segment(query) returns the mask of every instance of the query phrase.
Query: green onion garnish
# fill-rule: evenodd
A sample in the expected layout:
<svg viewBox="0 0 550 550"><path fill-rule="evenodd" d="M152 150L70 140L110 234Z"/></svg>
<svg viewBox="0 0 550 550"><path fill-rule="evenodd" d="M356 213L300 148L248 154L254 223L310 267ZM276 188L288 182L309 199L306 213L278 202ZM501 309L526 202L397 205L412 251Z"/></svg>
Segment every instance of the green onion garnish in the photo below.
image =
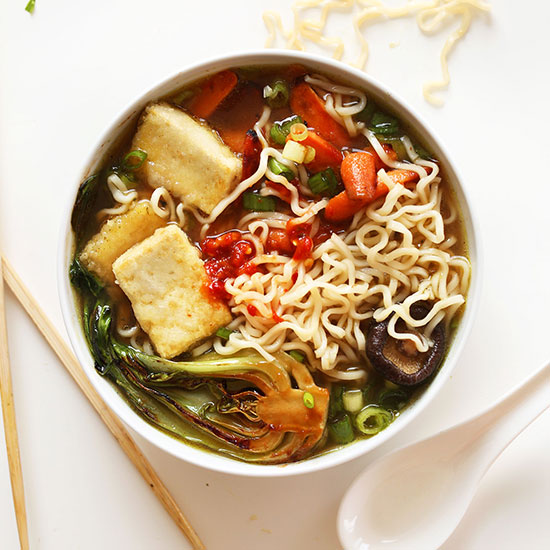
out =
<svg viewBox="0 0 550 550"><path fill-rule="evenodd" d="M263 196L249 192L245 192L243 195L243 207L248 210L262 212L270 212L276 210L276 202L274 197L270 196Z"/></svg>
<svg viewBox="0 0 550 550"><path fill-rule="evenodd" d="M326 170L317 173L310 177L308 181L308 184L312 192L317 195L322 195L333 196L337 194L339 190L339 182L332 168L327 168Z"/></svg>
<svg viewBox="0 0 550 550"><path fill-rule="evenodd" d="M334 420L328 423L328 430L332 440L338 444L347 444L354 440L355 436L353 430L352 422L349 415L344 413L340 415Z"/></svg>
<svg viewBox="0 0 550 550"><path fill-rule="evenodd" d="M230 336L233 331L229 329L226 327L220 327L216 332L216 336L220 337L221 339L228 340Z"/></svg>
<svg viewBox="0 0 550 550"><path fill-rule="evenodd" d="M393 414L389 411L381 407L374 405L368 405L361 410L357 415L355 420L357 428L365 435L374 435L380 432L390 424L393 418Z"/></svg>
<svg viewBox="0 0 550 550"><path fill-rule="evenodd" d="M270 131L271 140L280 145L284 145L287 137L293 124L300 123L304 123L303 119L296 115L294 115L282 121L274 123Z"/></svg>
<svg viewBox="0 0 550 550"><path fill-rule="evenodd" d="M35 5L35 0L29 0L29 1L26 6L25 9L28 13L34 13Z"/></svg>
<svg viewBox="0 0 550 550"><path fill-rule="evenodd" d="M142 166L145 161L147 157L147 152L140 150L133 150L128 153L123 159L121 165L121 169L124 171L133 171L138 170Z"/></svg>
<svg viewBox="0 0 550 550"><path fill-rule="evenodd" d="M270 85L265 85L263 92L263 97L271 108L281 108L288 104L290 93L288 84L282 80L276 80Z"/></svg>
<svg viewBox="0 0 550 550"><path fill-rule="evenodd" d="M306 407L310 409L314 408L315 403L314 401L314 397L311 393L307 392L304 392L303 397L303 401Z"/></svg>
<svg viewBox="0 0 550 550"><path fill-rule="evenodd" d="M299 351L295 350L292 350L287 353L293 358L293 359L299 362L303 363L305 359L305 355Z"/></svg>
<svg viewBox="0 0 550 550"><path fill-rule="evenodd" d="M388 136L396 135L399 131L399 123L397 119L385 113L380 111L376 111L373 115L371 119L369 127L371 131L377 134Z"/></svg>
<svg viewBox="0 0 550 550"><path fill-rule="evenodd" d="M268 167L274 174L283 176L289 181L294 180L294 175L292 171L285 165L278 161L274 157L270 157L268 161Z"/></svg>

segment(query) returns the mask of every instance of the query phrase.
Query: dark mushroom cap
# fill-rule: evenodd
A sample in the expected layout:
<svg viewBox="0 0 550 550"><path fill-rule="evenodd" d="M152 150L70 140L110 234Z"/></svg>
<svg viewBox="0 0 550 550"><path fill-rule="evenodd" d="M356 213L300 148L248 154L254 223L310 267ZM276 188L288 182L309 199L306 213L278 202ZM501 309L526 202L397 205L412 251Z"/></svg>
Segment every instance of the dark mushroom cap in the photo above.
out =
<svg viewBox="0 0 550 550"><path fill-rule="evenodd" d="M370 325L367 333L366 348L367 356L373 367L387 380L399 385L412 386L422 383L436 371L444 356L446 340L444 323L440 322L435 328L431 335L433 346L423 353L413 351L412 353L407 352L406 344L389 336L387 329L390 317L379 323L374 322ZM410 309L411 316L415 319L421 319L429 313L429 306L425 303L419 302L412 305Z"/></svg>

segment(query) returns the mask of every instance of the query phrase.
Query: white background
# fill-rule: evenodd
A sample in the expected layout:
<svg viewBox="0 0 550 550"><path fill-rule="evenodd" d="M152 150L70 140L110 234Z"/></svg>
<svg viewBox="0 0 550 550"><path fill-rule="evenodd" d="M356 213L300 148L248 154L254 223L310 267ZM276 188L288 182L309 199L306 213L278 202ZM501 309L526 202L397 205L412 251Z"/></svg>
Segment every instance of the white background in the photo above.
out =
<svg viewBox="0 0 550 550"><path fill-rule="evenodd" d="M484 248L484 290L476 323L454 374L433 402L406 431L371 455L331 470L297 478L268 480L232 477L185 464L135 437L210 550L338 550L334 518L340 498L351 481L374 457L404 443L424 437L480 411L548 359L550 287L549 158L549 102L550 4L534 0L493 2L492 17L480 17L450 59L452 82L443 108L430 107L421 97L421 83L438 75L438 52L445 36L423 37L412 19L373 26L366 31L372 47L368 70L419 110L444 141L460 169L479 218ZM288 15L289 0L234 1L136 0L39 0L33 17L24 11L26 0L0 0L0 228L1 248L64 335L57 293L55 260L62 209L88 154L99 135L128 102L160 80L192 62L229 51L262 48L266 35L261 19L263 9L276 7ZM32 548L45 550L186 549L187 543L10 294L8 292L8 318L15 396ZM543 550L550 546L550 415L546 413L521 435L490 470L462 524L441 550ZM18 547L5 450L0 444L0 549L11 550ZM339 17L334 25L351 37L350 23Z"/></svg>

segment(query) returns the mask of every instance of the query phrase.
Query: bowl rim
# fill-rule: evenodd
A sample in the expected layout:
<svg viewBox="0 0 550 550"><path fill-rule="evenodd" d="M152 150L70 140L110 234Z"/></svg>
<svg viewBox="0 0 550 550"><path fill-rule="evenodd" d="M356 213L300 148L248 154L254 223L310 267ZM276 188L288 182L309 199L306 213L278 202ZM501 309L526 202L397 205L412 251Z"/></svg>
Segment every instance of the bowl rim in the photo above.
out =
<svg viewBox="0 0 550 550"><path fill-rule="evenodd" d="M60 226L57 263L57 283L63 319L71 344L80 364L92 385L112 411L127 425L152 444L174 456L197 466L224 473L254 477L277 477L309 473L340 465L364 455L383 444L408 425L431 401L448 379L457 362L473 324L481 293L481 247L478 220L459 172L440 138L423 117L404 100L370 75L336 60L313 54L288 50L270 49L232 52L190 64L158 82L129 102L100 135L82 166L76 181L67 192L67 198ZM444 362L437 375L419 398L404 411L397 420L376 436L301 461L280 465L251 464L225 457L179 441L149 424L138 415L115 390L113 386L96 373L76 312L74 296L68 277L68 268L72 256L73 242L70 218L78 186L90 173L106 144L120 134L120 128L150 101L167 94L162 89L175 89L204 76L227 68L251 65L282 65L286 63L301 63L335 76L337 80L358 81L362 89L374 94L390 105L438 152L437 156L444 166L458 200L467 236L468 249L472 270L464 314Z"/></svg>

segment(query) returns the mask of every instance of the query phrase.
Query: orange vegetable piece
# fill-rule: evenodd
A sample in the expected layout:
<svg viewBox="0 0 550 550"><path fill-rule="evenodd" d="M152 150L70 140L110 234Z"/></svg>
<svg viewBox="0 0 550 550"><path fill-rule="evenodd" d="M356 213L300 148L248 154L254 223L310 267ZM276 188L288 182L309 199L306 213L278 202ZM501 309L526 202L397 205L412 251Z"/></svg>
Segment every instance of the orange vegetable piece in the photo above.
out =
<svg viewBox="0 0 550 550"><path fill-rule="evenodd" d="M375 159L372 154L363 152L358 152L347 155L344 159L341 166L341 176L346 191L350 199L357 201L368 201L373 198L377 184L375 164Z"/></svg>
<svg viewBox="0 0 550 550"><path fill-rule="evenodd" d="M195 96L189 105L189 109L191 113L200 118L207 118L217 109L220 104L236 86L238 79L237 75L233 71L228 70L217 73L201 84L201 89Z"/></svg>
<svg viewBox="0 0 550 550"><path fill-rule="evenodd" d="M411 170L397 169L386 172L388 176L394 183L399 184L406 185L410 183L415 183L418 181L419 177L417 173ZM389 192L387 185L378 178L376 187L373 199L383 196Z"/></svg>
<svg viewBox="0 0 550 550"><path fill-rule="evenodd" d="M314 160L306 164L307 168L312 172L318 172L330 167L331 168L338 168L342 162L343 158L342 152L337 148L326 140L313 130L308 129L307 137L303 140L299 142L303 145L313 147L316 151ZM287 139L290 139L290 135Z"/></svg>
<svg viewBox="0 0 550 550"><path fill-rule="evenodd" d="M365 200L354 200L349 197L347 190L330 199L325 209L325 218L331 222L341 222L349 219L362 208L367 204L377 199L386 195L389 191L387 185L378 178L372 198ZM387 172L390 179L396 183L404 185L417 182L419 178L418 174L411 170L398 169Z"/></svg>
<svg viewBox="0 0 550 550"><path fill-rule="evenodd" d="M290 104L292 111L306 121L308 125L312 127L324 138L333 144L340 148L349 145L351 140L346 130L331 117L326 110L323 101L307 83L302 82L291 89L290 100Z"/></svg>
<svg viewBox="0 0 550 550"><path fill-rule="evenodd" d="M389 168L382 160L375 151L374 148L369 146L363 150L372 155L375 159L375 164L376 172L383 168ZM387 144L381 144L385 152L390 158L390 159L396 161L400 159L397 154L391 146Z"/></svg>
<svg viewBox="0 0 550 550"><path fill-rule="evenodd" d="M344 221L350 218L365 206L366 202L358 200L351 200L346 191L342 191L342 192L330 199L325 209L325 218L330 222L339 222Z"/></svg>

